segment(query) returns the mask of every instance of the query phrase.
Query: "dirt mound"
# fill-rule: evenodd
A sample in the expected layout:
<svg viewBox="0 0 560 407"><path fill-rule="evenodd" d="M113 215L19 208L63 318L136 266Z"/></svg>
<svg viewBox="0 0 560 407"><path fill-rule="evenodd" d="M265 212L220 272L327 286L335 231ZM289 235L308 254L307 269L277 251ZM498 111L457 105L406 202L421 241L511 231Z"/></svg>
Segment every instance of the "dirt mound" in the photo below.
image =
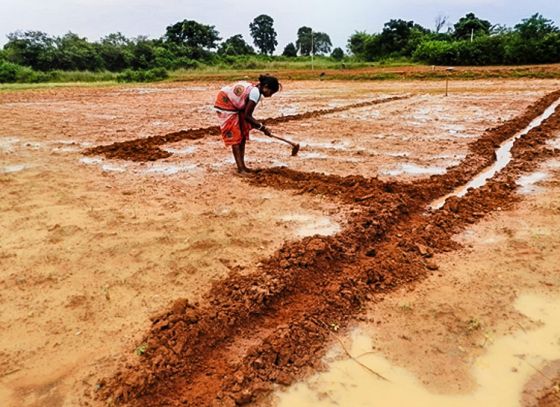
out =
<svg viewBox="0 0 560 407"><path fill-rule="evenodd" d="M334 237L312 237L286 244L270 258L263 260L257 272L248 275L234 274L214 284L201 304L191 304L185 299L176 301L169 310L153 318L151 330L144 339L140 359L126 366L113 377L100 382L99 399L137 406L220 405L245 404L270 391L274 384L287 385L317 365L333 333L344 327L360 313L364 302L374 300L385 292L403 284L413 282L438 269L430 259L433 253L452 249L456 246L451 236L495 209L510 207L515 201L515 175L534 166L536 162L560 152L546 148L545 141L560 129L560 112L556 112L540 126L517 141L512 151L513 159L507 167L484 186L460 198L450 198L441 210L426 212L425 208L435 198L464 183L493 160L495 147L524 127L560 95L556 92L538 101L521 116L495 129L490 129L472 145L467 159L447 173L415 184L388 183L356 176L342 177L330 175L300 173L284 169L267 170L256 175L252 182L281 189L294 189L306 193L331 195L356 207L346 229Z"/></svg>
<svg viewBox="0 0 560 407"><path fill-rule="evenodd" d="M159 146L184 140L194 140L202 138L208 135L220 135L220 130L219 126L210 126L210 127L185 130L170 133L160 136L155 136L137 139L121 142L116 142L109 145L96 146L85 150L84 155L102 155L111 159L121 159L141 162L154 161L169 157L172 153L159 149ZM404 99L410 96L396 96L383 99L378 99L330 109L324 109L307 112L299 114L288 115L263 120L267 125L271 125L293 121L304 120L338 112Z"/></svg>

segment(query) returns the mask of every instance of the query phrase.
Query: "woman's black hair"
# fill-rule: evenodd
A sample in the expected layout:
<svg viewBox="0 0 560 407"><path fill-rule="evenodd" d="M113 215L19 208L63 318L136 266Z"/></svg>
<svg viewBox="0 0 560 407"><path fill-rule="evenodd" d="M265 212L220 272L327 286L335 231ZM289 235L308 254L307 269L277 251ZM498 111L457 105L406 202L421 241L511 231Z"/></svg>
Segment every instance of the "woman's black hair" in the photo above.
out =
<svg viewBox="0 0 560 407"><path fill-rule="evenodd" d="M281 87L281 86L277 78L273 76L269 75L262 75L260 76L259 77L259 83L261 86L266 86L274 93L278 92L278 91Z"/></svg>

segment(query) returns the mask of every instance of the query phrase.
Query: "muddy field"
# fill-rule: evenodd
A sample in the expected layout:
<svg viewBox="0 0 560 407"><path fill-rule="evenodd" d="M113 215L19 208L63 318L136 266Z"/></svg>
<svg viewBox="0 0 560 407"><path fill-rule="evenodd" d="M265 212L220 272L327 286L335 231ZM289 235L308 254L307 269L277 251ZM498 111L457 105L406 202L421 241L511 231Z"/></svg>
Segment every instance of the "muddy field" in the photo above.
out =
<svg viewBox="0 0 560 407"><path fill-rule="evenodd" d="M100 406L118 404L134 406L333 405L494 405L555 406L560 400L560 233L560 80L478 80L451 82L449 97L443 97L444 83L437 81L360 82L322 81L286 81L282 92L263 102L256 113L275 134L301 143L299 155L290 157L290 147L253 132L247 148L248 166L263 170L248 178L235 175L233 158L216 133L212 101L222 82L88 88L63 88L0 93L0 372L0 406ZM461 188L494 163L499 145L518 135L497 171L474 190ZM442 198L455 191L462 197Z"/></svg>

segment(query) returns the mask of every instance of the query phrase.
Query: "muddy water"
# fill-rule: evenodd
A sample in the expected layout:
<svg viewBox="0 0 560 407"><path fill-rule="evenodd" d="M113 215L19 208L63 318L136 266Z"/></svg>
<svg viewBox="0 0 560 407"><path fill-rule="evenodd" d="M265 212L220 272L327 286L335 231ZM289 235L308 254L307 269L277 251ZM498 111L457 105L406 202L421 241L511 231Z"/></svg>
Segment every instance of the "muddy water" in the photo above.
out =
<svg viewBox="0 0 560 407"><path fill-rule="evenodd" d="M361 363L387 379L386 381L378 378L370 371L351 359L340 360L330 363L328 371L315 376L305 383L297 384L278 396L278 405L287 407L308 406L429 406L433 407L510 406L519 406L524 385L548 361L560 359L560 297L552 298L531 294L526 294L519 297L515 304L517 310L540 325L532 331L520 324L520 329L510 336L498 338L487 337L487 352L472 363L471 373L476 379L479 388L469 394L438 394L428 391L415 376L405 369L394 365L381 355L372 351L372 340L359 332L354 332L352 345L348 350Z"/></svg>
<svg viewBox="0 0 560 407"><path fill-rule="evenodd" d="M447 171L444 167L430 166L419 166L415 164L411 163L405 163L395 168L381 171L383 175L396 176L404 174L419 175L426 175L443 174Z"/></svg>
<svg viewBox="0 0 560 407"><path fill-rule="evenodd" d="M484 185L488 179L492 178L495 174L505 168L512 158L511 153L511 149L515 141L529 132L529 131L538 126L545 120L553 114L556 109L560 104L560 99L550 105L541 115L536 118L524 129L517 133L509 139L502 143L496 152L496 162L478 175L465 185L456 189L456 190L445 196L433 202L430 206L433 209L440 209L445 203L446 199L452 196L462 197L467 194L469 188L478 188Z"/></svg>

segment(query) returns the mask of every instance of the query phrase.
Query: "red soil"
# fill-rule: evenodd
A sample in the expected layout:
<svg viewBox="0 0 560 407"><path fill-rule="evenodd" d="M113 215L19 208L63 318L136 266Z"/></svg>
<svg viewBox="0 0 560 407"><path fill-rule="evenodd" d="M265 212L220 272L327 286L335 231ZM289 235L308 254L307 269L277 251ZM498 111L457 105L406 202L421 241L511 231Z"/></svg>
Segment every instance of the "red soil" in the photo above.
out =
<svg viewBox="0 0 560 407"><path fill-rule="evenodd" d="M201 304L192 304L186 299L177 300L170 309L153 318L153 325L145 338L146 350L139 360L124 367L112 377L101 381L97 398L135 406L232 405L250 403L270 391L274 384L286 385L317 367L332 337L331 332L342 328L359 315L365 302L377 299L385 292L420 279L438 267L429 260L433 253L454 249L457 245L450 239L454 234L498 208L507 208L515 202L515 176L534 167L536 162L560 153L546 148L545 141L560 129L560 112L556 111L550 118L515 143L510 164L484 186L468 193L464 198L450 198L441 210L426 211L430 202L464 183L494 160L494 150L502 142L524 127L560 96L559 90L542 98L520 116L498 127L489 130L470 146L470 153L464 161L444 174L415 183L383 182L356 176L343 177L278 169L262 171L249 181L255 184L271 186L280 189L295 189L305 193L331 195L357 207L347 228L335 236L306 238L300 241L286 244L270 258L262 261L257 272L244 275L238 272L214 284ZM116 146L113 151L124 151L119 158L130 158L146 148L130 151ZM163 145L162 139L155 139L148 146Z"/></svg>

